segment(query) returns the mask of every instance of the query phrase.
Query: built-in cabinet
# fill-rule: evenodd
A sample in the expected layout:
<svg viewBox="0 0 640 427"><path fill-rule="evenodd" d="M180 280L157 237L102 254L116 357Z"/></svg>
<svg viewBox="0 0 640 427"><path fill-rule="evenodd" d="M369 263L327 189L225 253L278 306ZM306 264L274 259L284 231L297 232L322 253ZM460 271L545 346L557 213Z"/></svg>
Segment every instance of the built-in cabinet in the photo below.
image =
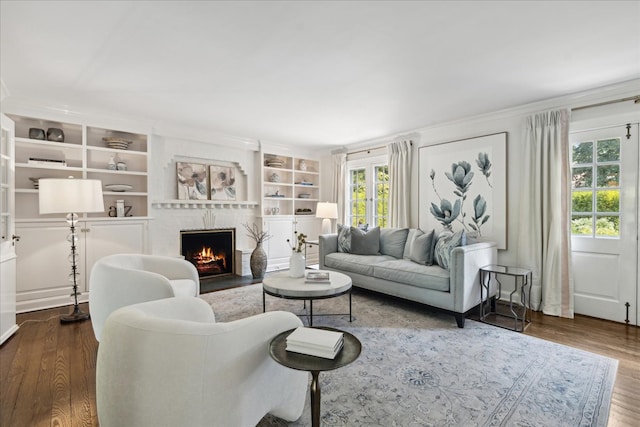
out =
<svg viewBox="0 0 640 427"><path fill-rule="evenodd" d="M288 268L293 246L296 242L296 232L306 234L308 240L317 240L321 227L321 220L315 217L316 207L320 194L320 162L311 158L280 155L270 152L261 152L261 158L262 168L261 173L260 186L262 193L260 205L263 225L263 229L272 236L265 244L265 248L268 258L268 271ZM317 263L317 246L307 246L307 263Z"/></svg>
<svg viewBox="0 0 640 427"><path fill-rule="evenodd" d="M89 277L93 264L101 257L115 253L148 253L148 158L147 135L96 126L15 115L8 115L15 123L15 181L16 233L21 239L16 245L17 263L16 273L17 287L17 311L21 312L69 304L72 284L69 279L71 265L67 258L70 252L70 244L67 239L70 230L63 215L39 214L38 197L38 178L63 178L70 177L102 180L105 212L82 214L76 229L80 239L77 245L79 256L78 260L80 301L88 300ZM65 140L49 140L31 129L41 129L46 136L49 129L61 129ZM127 216L116 217L116 200L124 200Z"/></svg>

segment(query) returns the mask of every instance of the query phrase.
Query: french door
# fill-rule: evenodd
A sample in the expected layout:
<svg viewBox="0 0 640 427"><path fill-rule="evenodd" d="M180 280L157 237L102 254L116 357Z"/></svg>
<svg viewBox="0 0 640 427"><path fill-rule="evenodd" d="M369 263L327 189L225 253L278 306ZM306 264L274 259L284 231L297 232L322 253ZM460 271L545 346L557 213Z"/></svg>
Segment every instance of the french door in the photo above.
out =
<svg viewBox="0 0 640 427"><path fill-rule="evenodd" d="M574 278L574 307L576 313L621 322L628 322L634 325L638 324L638 285L637 281L638 267L638 124L631 126L628 139L625 127L621 126L571 133L570 138L572 157L572 217L571 221L573 274Z"/></svg>
<svg viewBox="0 0 640 427"><path fill-rule="evenodd" d="M354 226L386 227L388 223L388 209L389 179L388 166L386 156L385 156L348 163L347 213L345 223Z"/></svg>

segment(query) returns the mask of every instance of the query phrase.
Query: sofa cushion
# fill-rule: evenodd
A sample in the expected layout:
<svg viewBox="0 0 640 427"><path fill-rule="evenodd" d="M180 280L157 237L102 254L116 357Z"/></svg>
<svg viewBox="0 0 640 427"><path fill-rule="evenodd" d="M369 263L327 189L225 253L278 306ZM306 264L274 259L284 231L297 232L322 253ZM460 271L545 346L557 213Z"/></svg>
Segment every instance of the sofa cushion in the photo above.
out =
<svg viewBox="0 0 640 427"><path fill-rule="evenodd" d="M454 248L460 246L464 246L466 243L466 236L464 230L460 230L452 234L448 233L441 233L437 241L435 248L434 255L436 263L441 267L447 269L449 268L450 255Z"/></svg>
<svg viewBox="0 0 640 427"><path fill-rule="evenodd" d="M346 225L338 225L338 252L347 253L351 253L351 227Z"/></svg>
<svg viewBox="0 0 640 427"><path fill-rule="evenodd" d="M346 272L351 272L369 276L373 276L373 268L375 264L394 259L393 257L386 255L360 255L335 252L325 255L325 266L327 267Z"/></svg>
<svg viewBox="0 0 640 427"><path fill-rule="evenodd" d="M416 237L420 235L424 234L422 230L418 229L415 229L411 228L408 233L405 245L403 256L403 258L408 259L409 259L411 250L411 245Z"/></svg>
<svg viewBox="0 0 640 427"><path fill-rule="evenodd" d="M438 266L431 266L421 265L411 261L402 259L403 260L392 260L381 262L373 266L373 277L427 289L442 291L447 292L450 290L450 275L449 271Z"/></svg>
<svg viewBox="0 0 640 427"><path fill-rule="evenodd" d="M384 255L389 255L399 259L403 257L405 245L409 230L408 228L382 228L380 231L380 253Z"/></svg>
<svg viewBox="0 0 640 427"><path fill-rule="evenodd" d="M370 231L365 231L357 227L351 227L351 253L361 255L376 255L380 253L380 227L375 227L368 230Z"/></svg>
<svg viewBox="0 0 640 427"><path fill-rule="evenodd" d="M431 232L424 234L424 233L416 237L411 245L410 260L423 265L433 265L433 257L436 239L435 238L435 232L433 229Z"/></svg>

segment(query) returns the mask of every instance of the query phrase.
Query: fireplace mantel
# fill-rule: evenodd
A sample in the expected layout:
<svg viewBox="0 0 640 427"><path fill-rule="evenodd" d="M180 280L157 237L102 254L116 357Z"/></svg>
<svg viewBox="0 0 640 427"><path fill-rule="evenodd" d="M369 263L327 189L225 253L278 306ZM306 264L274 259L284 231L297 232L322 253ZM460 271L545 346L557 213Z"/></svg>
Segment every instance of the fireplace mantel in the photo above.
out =
<svg viewBox="0 0 640 427"><path fill-rule="evenodd" d="M158 209L208 209L212 208L223 209L231 209L254 208L258 206L258 202L254 201L234 201L212 200L174 200L152 201L152 207Z"/></svg>

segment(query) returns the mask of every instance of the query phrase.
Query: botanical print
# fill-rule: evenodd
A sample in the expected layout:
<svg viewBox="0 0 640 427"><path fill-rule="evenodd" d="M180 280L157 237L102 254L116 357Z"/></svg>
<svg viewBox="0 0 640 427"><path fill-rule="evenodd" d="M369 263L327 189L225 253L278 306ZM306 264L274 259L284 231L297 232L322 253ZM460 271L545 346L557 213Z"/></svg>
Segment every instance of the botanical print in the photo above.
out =
<svg viewBox="0 0 640 427"><path fill-rule="evenodd" d="M419 154L420 173L419 178L419 226L424 230L444 228L454 232L462 229L471 235L498 242L498 249L506 249L506 132L481 137L429 146L421 147Z"/></svg>
<svg viewBox="0 0 640 427"><path fill-rule="evenodd" d="M223 166L213 165L210 166L211 200L236 200L235 173L235 168L228 166Z"/></svg>
<svg viewBox="0 0 640 427"><path fill-rule="evenodd" d="M207 177L207 169L205 165L201 164L185 162L176 162L177 174L178 200L208 200Z"/></svg>

